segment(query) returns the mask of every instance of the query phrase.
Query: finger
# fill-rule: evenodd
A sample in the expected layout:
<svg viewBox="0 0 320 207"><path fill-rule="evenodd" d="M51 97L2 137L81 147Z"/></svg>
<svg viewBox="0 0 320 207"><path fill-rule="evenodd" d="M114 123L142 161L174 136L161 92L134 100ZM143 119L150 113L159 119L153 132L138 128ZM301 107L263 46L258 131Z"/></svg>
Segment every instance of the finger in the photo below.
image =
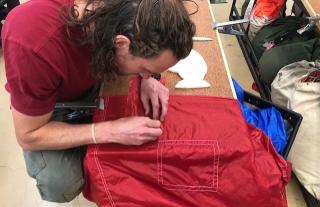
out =
<svg viewBox="0 0 320 207"><path fill-rule="evenodd" d="M141 101L143 106L145 110L145 115L148 115L150 112L150 104L148 99L146 98L141 98Z"/></svg>
<svg viewBox="0 0 320 207"><path fill-rule="evenodd" d="M135 143L135 145L141 145L146 143L149 142L157 140L158 137L149 136L145 136L144 139L139 141L140 142Z"/></svg>
<svg viewBox="0 0 320 207"><path fill-rule="evenodd" d="M150 128L160 128L161 124L162 123L158 120L153 120L148 118L147 123L146 121L146 126Z"/></svg>
<svg viewBox="0 0 320 207"><path fill-rule="evenodd" d="M164 121L164 119L167 113L168 107L168 98L162 98L161 100L160 98L161 106L161 112L160 121Z"/></svg>
<svg viewBox="0 0 320 207"><path fill-rule="evenodd" d="M152 108L153 116L152 116L154 120L158 119L159 115L159 107L160 105L159 100L157 96L151 98L151 102Z"/></svg>
<svg viewBox="0 0 320 207"><path fill-rule="evenodd" d="M156 139L162 134L162 130L159 128L155 129L157 128L149 128L145 133L146 136L152 138L152 139Z"/></svg>

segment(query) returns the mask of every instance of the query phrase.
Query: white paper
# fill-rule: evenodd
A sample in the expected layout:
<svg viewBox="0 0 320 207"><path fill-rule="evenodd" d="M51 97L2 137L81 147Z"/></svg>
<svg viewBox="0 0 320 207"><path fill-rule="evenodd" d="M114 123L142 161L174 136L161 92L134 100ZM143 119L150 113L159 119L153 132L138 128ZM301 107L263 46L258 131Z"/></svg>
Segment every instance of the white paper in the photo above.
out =
<svg viewBox="0 0 320 207"><path fill-rule="evenodd" d="M205 82L204 78L207 72L207 65L204 59L197 51L193 50L192 50L188 56L184 59L180 60L177 64L170 68L169 71L174 72L179 74L179 75L183 80L177 83L175 87L178 88L201 88L210 87L210 85L206 80Z"/></svg>

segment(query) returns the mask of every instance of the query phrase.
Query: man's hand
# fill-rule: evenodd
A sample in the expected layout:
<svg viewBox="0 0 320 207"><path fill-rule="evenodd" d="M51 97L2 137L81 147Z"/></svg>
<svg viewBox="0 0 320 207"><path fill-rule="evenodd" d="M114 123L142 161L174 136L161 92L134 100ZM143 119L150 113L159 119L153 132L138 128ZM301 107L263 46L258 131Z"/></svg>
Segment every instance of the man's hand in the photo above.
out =
<svg viewBox="0 0 320 207"><path fill-rule="evenodd" d="M141 100L145 110L145 114L148 115L150 112L152 106L152 118L155 119L159 119L159 113L161 110L160 120L163 121L167 112L168 106L169 94L169 90L162 84L158 81L153 78L150 78L146 79L142 79L141 84ZM151 102L151 106L150 108L150 104Z"/></svg>
<svg viewBox="0 0 320 207"><path fill-rule="evenodd" d="M65 149L93 143L91 124L68 124L60 122L50 121L49 122L52 112L41 116L29 116L16 111L12 106L12 112L17 139L22 148L29 150L54 150ZM95 136L97 143L117 143L127 145L141 145L148 142L156 140L162 133L162 131L160 127L161 123L159 120L153 120L148 117L129 117L125 118L121 118L113 121L107 121L94 124Z"/></svg>
<svg viewBox="0 0 320 207"><path fill-rule="evenodd" d="M125 145L141 145L148 142L156 140L162 133L162 131L160 127L161 123L157 120L153 120L147 117L129 117L125 118L121 118L114 121L103 122L95 124L95 131L96 135L97 143L117 143Z"/></svg>

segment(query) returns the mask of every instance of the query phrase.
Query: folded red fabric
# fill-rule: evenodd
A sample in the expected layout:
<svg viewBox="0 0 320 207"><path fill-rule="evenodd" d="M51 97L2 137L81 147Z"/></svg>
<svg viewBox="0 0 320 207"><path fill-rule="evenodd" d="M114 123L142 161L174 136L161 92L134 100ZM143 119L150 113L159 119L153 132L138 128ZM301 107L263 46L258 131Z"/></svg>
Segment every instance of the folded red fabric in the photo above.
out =
<svg viewBox="0 0 320 207"><path fill-rule="evenodd" d="M279 17L286 1L284 0L257 0L256 4L255 5L254 14L256 17L269 19L270 20L274 20Z"/></svg>
<svg viewBox="0 0 320 207"><path fill-rule="evenodd" d="M176 207L287 207L285 184L290 180L291 164L278 155L269 139L258 129L246 123L236 100L223 98L200 96L172 95L170 97L168 113L165 120L162 124L163 133L157 141L141 146L126 146L115 144L89 145L85 159L84 166L86 178L85 188L83 192L86 198L97 203L100 207L149 207L158 207L163 206ZM139 99L138 83L135 78L131 83L128 96L121 96L105 97L105 111L98 110L93 118L95 122L115 119L135 115L143 115L143 109Z"/></svg>

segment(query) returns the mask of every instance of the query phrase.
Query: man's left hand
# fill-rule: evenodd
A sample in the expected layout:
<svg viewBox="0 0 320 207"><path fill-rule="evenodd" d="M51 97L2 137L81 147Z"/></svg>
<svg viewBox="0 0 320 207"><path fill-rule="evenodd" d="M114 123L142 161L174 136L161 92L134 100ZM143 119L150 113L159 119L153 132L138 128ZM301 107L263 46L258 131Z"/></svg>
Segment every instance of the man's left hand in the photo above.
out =
<svg viewBox="0 0 320 207"><path fill-rule="evenodd" d="M155 119L159 119L159 113L161 110L160 119L162 122L167 112L169 96L169 89L165 87L165 86L155 79L150 77L150 78L141 80L141 100L145 110L145 115L149 115L151 108L150 109L150 104L151 102L152 112L152 118Z"/></svg>

